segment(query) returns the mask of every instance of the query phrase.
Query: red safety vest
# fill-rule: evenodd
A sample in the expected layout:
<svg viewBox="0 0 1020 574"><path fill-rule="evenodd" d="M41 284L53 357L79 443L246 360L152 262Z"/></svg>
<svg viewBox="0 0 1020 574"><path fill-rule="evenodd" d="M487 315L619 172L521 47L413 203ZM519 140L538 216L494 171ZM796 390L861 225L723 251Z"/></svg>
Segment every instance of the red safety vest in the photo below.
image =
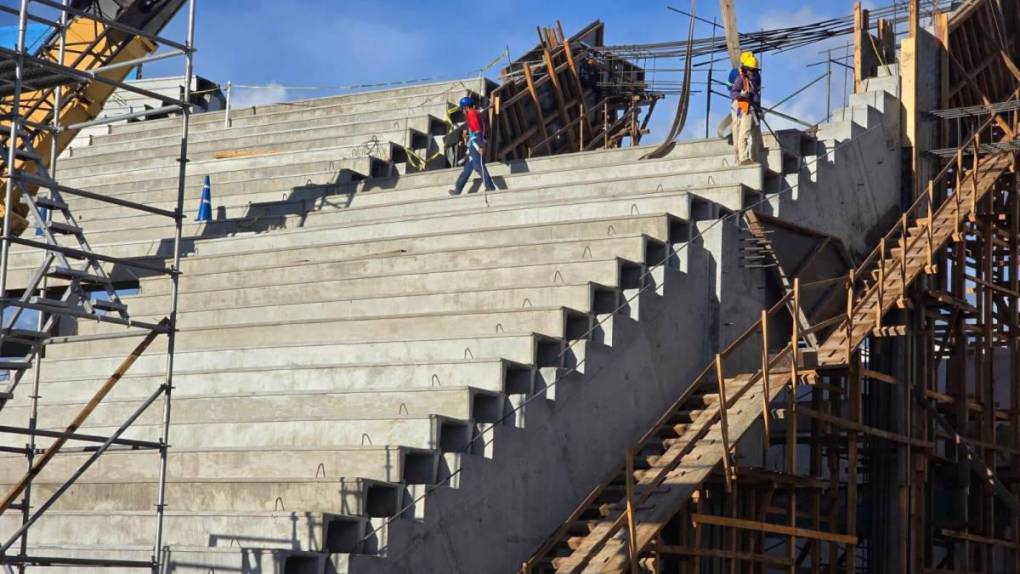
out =
<svg viewBox="0 0 1020 574"><path fill-rule="evenodd" d="M487 136L487 127L484 116L475 108L467 108L465 111L465 117L468 130L473 134L480 134L483 136Z"/></svg>

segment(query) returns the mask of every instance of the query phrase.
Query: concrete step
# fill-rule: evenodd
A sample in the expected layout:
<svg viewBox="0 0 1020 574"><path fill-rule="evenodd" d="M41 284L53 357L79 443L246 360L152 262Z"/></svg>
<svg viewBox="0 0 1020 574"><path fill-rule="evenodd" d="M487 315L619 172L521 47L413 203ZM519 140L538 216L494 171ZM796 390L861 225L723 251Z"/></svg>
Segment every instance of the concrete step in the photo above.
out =
<svg viewBox="0 0 1020 574"><path fill-rule="evenodd" d="M498 178L522 173L556 171L622 164L632 164L643 165L670 160L706 158L732 158L733 150L726 140L715 138L681 141L661 160L641 160L639 158L658 146L642 146L592 151L503 162L491 162L487 164L491 177ZM451 179L441 169L398 177L378 178L351 183L353 193L362 193L371 191L404 190L447 184Z"/></svg>
<svg viewBox="0 0 1020 574"><path fill-rule="evenodd" d="M576 230L576 238L592 237L588 241L601 241L600 236L610 238L630 235L636 232L653 237L645 253L654 253L649 261L658 265L666 256L665 245L676 243L686 236L686 223L682 220L666 214L586 221L558 223L519 227L402 237L373 241L369 238L347 243L327 243L317 247L315 242L332 240L329 233L306 235L309 247L279 248L262 244L262 236L245 236L216 241L203 241L200 247L192 248L192 254L200 248L203 255L185 256L185 282L188 282L187 263L192 258L210 259L210 266L221 265L224 270L244 268L250 261L259 261L270 267L278 264L282 268L292 267L287 262L310 263L324 252L352 262L360 258L373 261L388 254L399 256L403 253L411 254L419 250L426 254L437 253L452 246L456 249L463 245L505 247L507 243L519 242L523 251L536 244L541 252L541 245ZM41 263L41 255L37 252L22 252L12 256L10 285L23 284ZM151 280L144 281L142 294L166 294L170 282L164 275L151 275ZM135 244L109 246L102 249L106 254L128 256L139 251ZM147 272L136 270L129 274L123 267L107 268L117 280L136 280ZM578 248L581 260L598 255L596 245L583 244ZM143 262L153 265L165 265L169 263L161 258L141 258ZM150 248L155 252L169 248L161 242ZM675 265L686 255L682 252L669 260ZM244 250L248 242L257 242L258 250ZM464 265L474 264L469 257L457 258ZM223 253L208 256L204 254L213 250ZM569 255L570 245L563 250L564 257ZM236 256L230 249L241 249ZM383 262L375 266L386 267ZM626 255L626 250L618 252Z"/></svg>
<svg viewBox="0 0 1020 574"><path fill-rule="evenodd" d="M312 419L293 412L293 417L261 420L248 416L214 422L194 423L174 423L170 435L172 444L180 448L244 448L280 447L304 445L327 446L394 444L416 448L469 453L476 448L481 452L481 441L473 442L474 427L472 422L433 415L420 418L403 417L399 418L342 420L334 418ZM121 435L126 439L156 441L162 434L162 425L146 425L134 424ZM81 432L107 436L113 434L118 426L107 427L84 425ZM13 447L24 446L23 437L0 436L0 445ZM40 448L48 448L54 439L36 438ZM70 440L66 444L71 448L95 444ZM349 476L348 472L342 471L342 475Z"/></svg>
<svg viewBox="0 0 1020 574"><path fill-rule="evenodd" d="M854 104L840 109L833 112L832 121L838 122L843 121L851 121L865 128L875 125L882 121L883 113L879 110L869 105Z"/></svg>
<svg viewBox="0 0 1020 574"><path fill-rule="evenodd" d="M263 272L263 282L234 284L246 286L231 290L229 285L215 286L205 291L190 290L180 294L178 300L180 312L274 305L287 305L293 302L327 302L333 300L446 292L452 290L465 291L481 289L550 286L561 284L575 284L591 281L610 287L637 287L641 281L642 267L637 263L614 259L565 263L494 266L446 272L399 273L344 279L346 275L315 267L291 269L289 273L267 278ZM165 312L169 303L168 295L124 297L124 301L134 316L158 315Z"/></svg>
<svg viewBox="0 0 1020 574"><path fill-rule="evenodd" d="M241 414L257 419L264 419L284 413L300 413L313 418L335 417L339 419L368 418L424 417L433 414L464 420L475 419L481 422L496 422L503 416L505 408L503 394L468 387L412 388L343 392L311 391L301 392L286 390L236 394L222 393L196 395L184 388L174 397L173 424L228 420ZM104 402L89 416L88 423L94 426L111 426L120 424L132 414L141 402L132 400L114 400ZM61 428L71 421L83 403L48 401L40 405L38 424L45 428ZM0 414L4 424L18 424L29 419L31 408L26 399L9 403ZM145 411L137 422L152 426L161 422L162 412L159 408Z"/></svg>
<svg viewBox="0 0 1020 574"><path fill-rule="evenodd" d="M369 149L361 145L329 146L328 142L320 147L280 152L269 150L254 150L252 155L220 159L209 159L193 160L189 162L189 172L196 175L196 187L200 190L205 174L213 177L222 172L242 172L246 170L259 169L296 163L320 161L334 161L338 171L343 168L343 161L348 161L353 157L362 157ZM132 164L126 164L115 170L108 166L102 170L83 168L72 170L59 169L57 177L63 185L89 190L100 185L113 184L131 184L127 187L136 187L139 182L157 179L163 186L168 179L178 177L179 171L173 158L165 158L162 166L137 168Z"/></svg>
<svg viewBox="0 0 1020 574"><path fill-rule="evenodd" d="M176 448L169 450L167 475L170 480L236 480L256 476L263 480L339 478L343 469L351 470L351 476L395 483L422 484L434 483L438 477L455 469L461 455L451 453L440 456L432 451L387 445L331 447L305 446L283 448L245 449L192 449ZM115 482L158 481L158 456L152 453L121 451L106 452L90 469L89 476ZM42 472L38 480L54 482L70 474L91 454L63 452L58 454ZM6 455L0 458L0 482L11 483L21 478L25 471L25 460L23 456Z"/></svg>
<svg viewBox="0 0 1020 574"><path fill-rule="evenodd" d="M428 109L437 112L440 117L445 117L446 106L450 104L443 92L402 97L384 98L374 101L346 104L300 106L296 104L287 110L263 114L258 108L232 109L230 115L230 128L226 127L226 119L222 110L210 116L204 114L192 116L191 134L202 136L212 133L223 133L231 129L261 128L270 129L275 125L283 125L305 121L327 121L332 118L346 119L348 123L396 118L402 114L406 116L417 115L420 110ZM113 126L108 136L98 136L95 140L116 143L179 135L181 128L179 119L174 123L159 123L167 120L139 122Z"/></svg>
<svg viewBox="0 0 1020 574"><path fill-rule="evenodd" d="M479 93L484 87L477 77L463 80L454 80L393 89L355 93L305 100L300 100L257 106L233 107L230 114L232 125L249 125L252 121L277 122L284 118L290 119L303 113L326 110L331 114L340 115L351 106L371 102L386 104L383 108L399 108L405 105L426 105L430 103L455 102L468 91ZM110 134L121 134L145 132L151 133L161 129L180 129L181 123L179 117L113 126ZM191 121L193 130L200 131L205 128L215 129L224 123L224 111L194 114ZM352 108L356 111L366 111Z"/></svg>
<svg viewBox="0 0 1020 574"><path fill-rule="evenodd" d="M589 186L593 183L618 181L626 178L641 179L649 189L705 185L714 186L737 182L756 189L761 187L762 181L754 167L727 169L725 164L733 159L727 155L659 160L646 163L627 163L604 166L592 166L537 172L523 172L496 179L500 188L517 192L531 190ZM304 213L315 209L342 207L352 209L444 199L457 176L456 170L439 170L447 176L439 185L350 195L345 191L350 186L301 182L295 187L278 187L260 191L247 190L233 195L216 194L213 202L216 208L216 218L266 217L290 213ZM102 229L118 225L138 227L150 222L159 224L160 217L129 208L104 206L85 210L74 209L75 216L90 229ZM173 201L148 204L156 207L172 210L177 206L175 197ZM335 179L335 172L325 172L321 177ZM469 190L475 189L481 182L475 182Z"/></svg>
<svg viewBox="0 0 1020 574"><path fill-rule="evenodd" d="M376 482L366 496L365 487L358 480L333 477L313 479L263 479L253 477L244 479L168 481L166 493L168 506L177 512L267 512L296 511L318 513L333 513L354 516L383 517L396 515L403 507L404 489L401 485ZM56 511L138 511L150 509L157 498L158 482L108 482L83 480L76 483L52 508ZM33 482L33 495L44 501L60 484L59 483ZM224 496L224 491L230 491L230 496Z"/></svg>
<svg viewBox="0 0 1020 574"><path fill-rule="evenodd" d="M898 75L885 75L880 70L880 75L873 78L865 78L862 82L862 91L870 92L884 91L894 95L899 93L900 85L899 87L900 79Z"/></svg>
<svg viewBox="0 0 1020 574"><path fill-rule="evenodd" d="M210 142L196 145L194 150L189 147L188 161L200 169L214 163L237 157L252 158L316 149L332 148L338 158L355 159L370 156L385 160L402 161L395 147L402 145L413 148L421 148L427 145L425 138L419 137L415 143L414 132L399 129L384 131L369 135L356 135L340 137L331 137L327 134L311 134L297 133L293 135L239 138L234 147L221 147L220 142ZM146 150L111 153L63 160L60 166L61 178L73 181L78 176L101 172L108 173L114 170L151 170L165 174L166 170L175 169L178 162L173 150L178 148L167 147L162 154L157 151L153 154ZM307 134L314 139L298 139Z"/></svg>
<svg viewBox="0 0 1020 574"><path fill-rule="evenodd" d="M469 386L486 391L513 394L526 394L531 391L534 381L534 368L492 357L458 361L372 364L331 364L324 362L310 366L295 366L194 369L181 368L175 375L174 382L178 388L188 387L187 395L254 393L287 391L298 392L318 391L347 392L363 390L386 390L410 388L459 387ZM107 377L109 373L93 378L84 375L41 384L40 395L47 401L87 401ZM109 395L112 400L140 400L151 395L165 381L163 376L130 374L125 376ZM253 364L267 354L251 354ZM24 404L23 394L19 394L18 404Z"/></svg>
<svg viewBox="0 0 1020 574"><path fill-rule="evenodd" d="M317 318L306 321L265 322L233 327L210 327L206 329L181 330L176 343L178 352L214 349L230 349L295 345L313 345L398 340L428 340L455 337L487 337L536 332L554 338L577 338L590 330L591 316L576 311L560 307L504 310L492 312L455 312L367 319L339 320ZM48 345L46 357L54 359L75 359L87 356L125 356L138 344L139 336L94 341L88 340ZM149 353L159 353L165 349L165 338L159 338L151 346Z"/></svg>
<svg viewBox="0 0 1020 574"><path fill-rule="evenodd" d="M444 191L438 190L405 201L385 202L390 198L366 197L364 202L338 196L332 202L325 198L320 202L303 199L292 201L274 201L262 204L247 205L234 213L244 214L240 218L207 223L187 222L186 232L207 234L241 232L268 226L279 227L295 227L294 219L302 226L322 225L321 220L335 216L352 225L365 221L379 221L434 214L449 213L560 201L621 197L678 190L691 191L707 199L718 197L721 205L732 210L740 209L745 201L750 201L751 193L741 195L715 194L717 188L739 185L752 189L755 183L760 184L759 172L752 168L737 172L707 173L679 173L628 178L620 177L583 182L513 188L508 193L472 194L450 199ZM96 220L78 219L91 237L113 230L145 229L166 227L169 219L159 215L142 214L136 211L128 217L106 218Z"/></svg>
<svg viewBox="0 0 1020 574"><path fill-rule="evenodd" d="M185 180L185 207L191 208L200 196L206 175L210 177L214 199L219 198L221 192L234 195L255 194L270 191L288 190L305 185L338 183L345 175L340 173L340 155L328 150L324 156L319 150L295 151L287 159L278 155L260 156L261 162L254 161L235 169L236 160L221 160L222 165L211 164L201 171L190 171ZM83 188L96 193L154 206L175 206L178 190L178 179L174 177L146 177L149 173L143 170L98 180L82 178L59 178L62 183ZM67 196L67 200L76 213L111 207L109 203L96 200ZM280 198L290 196L281 192ZM90 181L102 181L94 184ZM105 176L100 173L92 175Z"/></svg>
<svg viewBox="0 0 1020 574"><path fill-rule="evenodd" d="M317 552L271 548L243 548L236 545L223 547L167 545L164 551L166 571L175 573L206 574L213 572L310 572L318 574L325 571L325 555ZM113 560L149 561L152 557L152 546L133 546L109 544L99 545L79 545L65 544L38 545L34 544L29 547L31 554L70 560ZM48 566L45 571L55 574L105 574L111 571L110 567L75 565L69 566ZM151 568L118 568L117 572L129 574L151 574Z"/></svg>
<svg viewBox="0 0 1020 574"><path fill-rule="evenodd" d="M166 543L192 546L207 545L214 546L240 544L247 547L310 550L337 549L345 546L357 551L358 547L350 541L357 540L366 532L364 519L325 514L281 512L251 512L233 513L168 511L164 519ZM142 545L151 542L155 516L151 510L134 512L66 511L49 511L33 526L32 539L35 545L49 545L65 543L72 538L78 545L95 545L112 544ZM13 513L0 516L0 529L11 533L22 517Z"/></svg>
<svg viewBox="0 0 1020 574"><path fill-rule="evenodd" d="M219 169L215 171L190 169L186 184L189 199L198 199L206 174L212 174L214 200L235 193L256 193L261 191L290 189L307 184L307 179L294 181L294 177L317 178L312 183L329 183L335 180L337 167L333 156L313 162L305 158L317 149L304 153L296 153L287 158L267 155L261 164L244 166L237 170ZM546 172L634 163L651 148L644 146L636 148L625 148L537 158L506 163L490 163L487 167L494 177L508 177L515 174ZM105 183L83 178L60 179L65 184L80 184L90 190L148 204L169 206L176 201L178 186L177 172L154 178L143 170L117 174L116 179ZM358 194L367 192L415 190L424 187L449 186L459 171L434 170L385 178L374 178L338 188L337 193ZM692 142L680 142L664 160L691 159L702 157L731 157L733 149L723 140L699 140ZM90 200L67 198L76 209L105 206ZM230 167L234 164L214 164L210 167ZM646 160L642 164L661 160Z"/></svg>
<svg viewBox="0 0 1020 574"><path fill-rule="evenodd" d="M275 233L257 233L254 228L245 233L244 250L287 248L308 245L308 241L357 241L438 233L456 233L510 226L539 225L632 215L669 213L681 219L714 217L718 210L716 204L740 205L748 192L742 187L725 187L713 189L699 189L696 196L687 191L667 190L628 197L601 198L563 202L556 201L540 204L512 204L505 207L483 207L487 199L502 205L513 199L459 198L449 203L466 202L465 206L481 208L484 212L470 211L386 220L386 226L380 226L376 220L338 227L351 212L315 213L305 222L297 219L292 223L301 227L284 230L276 225L255 226L261 231L273 229ZM172 243L162 229L147 230L114 230L89 234L93 249L104 254L125 257L143 257L172 253ZM219 241L216 233L201 241L201 254L220 252L221 248L239 246ZM308 233L312 227L320 227L322 240ZM22 250L31 262L38 261L39 254ZM186 254L195 238L189 237L184 247ZM26 265L13 256L13 265Z"/></svg>
<svg viewBox="0 0 1020 574"><path fill-rule="evenodd" d="M593 239L474 248L402 254L387 252L356 258L339 258L331 247L313 248L291 252L271 252L248 256L217 257L191 256L182 261L181 291L185 293L242 285L255 286L276 281L275 276L292 277L308 268L315 268L316 272L335 274L346 277L357 277L416 272L426 273L490 267L501 262L513 265L523 262L542 263L563 263L619 257L623 259L651 263L662 260L665 242L642 234ZM169 282L162 279L143 278L140 283L140 295L161 295L169 292ZM224 266L236 259L243 259L228 268ZM270 271L274 277L264 277Z"/></svg>
<svg viewBox="0 0 1020 574"><path fill-rule="evenodd" d="M501 289L497 288L467 292L452 290L415 295L401 295L344 299L331 298L313 302L294 302L289 304L188 311L179 314L177 323L180 328L191 329L216 325L223 327L267 322L296 321L315 319L341 319L372 318L450 312L480 312L541 307L564 306L586 313L594 311L600 290L587 283ZM117 330L104 324L79 322L78 335ZM146 315L134 316L135 320L145 320Z"/></svg>
<svg viewBox="0 0 1020 574"><path fill-rule="evenodd" d="M456 232L430 232L386 238L368 237L352 241L337 241L330 233L317 229L294 230L293 234L302 234L302 239L289 246L264 242L264 237L247 235L198 241L186 239L181 249L186 257L216 257L225 271L243 269L252 257L272 262L272 253L297 261L306 258L321 249L329 249L338 257L363 257L390 253L394 254L427 252L462 248L467 245L478 247L516 245L641 234L677 242L687 237L688 224L683 219L661 212L576 221L500 226ZM135 243L102 246L102 253L123 257L146 253L150 260L172 257L172 249L162 242L156 241L141 246ZM37 250L16 252L12 250L10 268L18 272L35 270L41 262L41 255Z"/></svg>
<svg viewBox="0 0 1020 574"><path fill-rule="evenodd" d="M549 337L530 334L489 334L477 337L442 338L445 333L437 333L435 338L380 341L349 341L344 343L308 345L282 340L267 346L235 347L231 349L215 348L214 352L177 350L176 357L180 359L177 372L190 372L261 366L265 368L312 367L319 365L365 365L395 363L460 361L475 358L502 358L526 364L551 365L552 358L561 351L561 340ZM91 356L86 366L77 356L62 358L56 353L47 355L47 364L42 372L44 381L103 377L114 371L124 358L123 354L110 352ZM136 360L130 371L131 375L145 374L160 375L165 369L164 349L154 344L147 352ZM72 345L56 345L55 350Z"/></svg>
<svg viewBox="0 0 1020 574"><path fill-rule="evenodd" d="M428 121L429 117L442 124L443 128L449 128L445 116L447 103L439 102L431 105L415 105L411 107L386 110L369 114L350 114L340 115L328 108L317 108L314 113L304 112L297 119L284 115L272 122L253 123L252 118L236 118L230 127L215 123L211 124L205 129L189 132L189 144L225 138L245 137L268 133L308 128L318 125L328 125L345 124L370 133L374 130L403 126L407 122L411 122L408 126L427 133L440 128L438 124ZM114 133L107 135L92 136L90 145L75 148L73 156L82 153L93 153L99 150L113 151L119 149L131 149L125 146L133 144L141 146L169 145L174 138L180 139L180 128L172 127L147 130L143 132Z"/></svg>

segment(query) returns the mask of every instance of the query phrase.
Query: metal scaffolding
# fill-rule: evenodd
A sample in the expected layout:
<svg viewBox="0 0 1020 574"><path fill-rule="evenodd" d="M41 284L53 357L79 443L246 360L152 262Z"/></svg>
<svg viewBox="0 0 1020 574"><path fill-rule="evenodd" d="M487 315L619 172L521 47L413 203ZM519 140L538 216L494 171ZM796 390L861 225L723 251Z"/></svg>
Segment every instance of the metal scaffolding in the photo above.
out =
<svg viewBox="0 0 1020 574"><path fill-rule="evenodd" d="M162 569L167 468L184 199L191 107L196 0L163 0L155 2L120 3L20 0L20 7L0 6L0 11L19 17L16 49L0 49L0 149L4 156L0 171L4 178L3 234L0 238L0 369L8 373L8 386L0 396L0 409L16 398L30 399L30 416L23 426L0 426L0 438L28 437L25 447L1 446L0 452L24 454L27 465L25 474L0 502L0 512L21 511L20 529L0 540L0 562L9 573L33 566L152 568L153 573ZM153 515L153 540L150 560L133 560L41 555L32 551L32 527L105 452L124 449L158 453L158 483ZM168 210L58 183L58 160L61 152L81 128L176 112L182 116L176 208ZM46 350L55 345L92 341L101 342L127 337L142 337L141 341L62 431L40 428L39 415ZM173 226L173 247L170 266L136 258L102 254L92 249L65 196L165 217ZM110 435L103 437L78 431L147 347L165 335L166 363L161 382ZM118 294L135 272L167 278L171 285L167 316L159 323L136 320ZM179 57L184 63L184 87L180 99L145 90L125 80L130 70L149 62ZM162 106L146 112L95 118L115 88L162 101ZM33 482L58 453L86 453L87 457L69 476L47 477L53 492L34 501ZM121 437L149 407L162 401L161 436L152 442ZM187 38L175 41L160 35L162 28L187 3ZM48 28L43 46L33 53L25 44L28 22L41 23ZM94 334L75 334L74 327L80 319L100 325ZM19 385L28 374L32 376L30 390ZM38 268L25 271L26 261ZM35 228L34 238L23 232Z"/></svg>

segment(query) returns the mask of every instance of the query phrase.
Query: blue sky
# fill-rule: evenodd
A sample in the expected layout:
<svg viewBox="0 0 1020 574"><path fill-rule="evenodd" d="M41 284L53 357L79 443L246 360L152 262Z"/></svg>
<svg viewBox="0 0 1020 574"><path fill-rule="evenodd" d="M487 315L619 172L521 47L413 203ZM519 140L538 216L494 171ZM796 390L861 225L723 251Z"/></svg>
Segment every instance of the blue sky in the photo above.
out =
<svg viewBox="0 0 1020 574"><path fill-rule="evenodd" d="M198 0L196 71L220 83L272 85L274 89L235 91L235 103L248 104L306 97L338 91L313 92L286 88L296 86L343 86L418 78L467 76L509 48L513 58L536 44L536 25L554 25L559 19L568 35L596 18L605 21L608 44L648 43L681 39L687 31L687 18L665 8L669 4L687 10L690 0L597 0L548 2L521 0L494 5L485 2L449 1L442 2L355 0ZM742 31L803 24L852 12L852 0L809 1L805 0L736 0L738 23ZM804 64L821 59L814 47L764 60L765 102L778 100L823 72L822 68L804 68ZM825 115L825 81L783 109L813 122ZM688 121L687 136L704 132L704 95L695 95ZM652 130L660 133L671 122L675 101L670 99L656 111ZM697 14L710 20L718 14L718 0L697 0ZM146 76L181 73L182 65L159 63L144 71ZM182 39L186 21L182 12L165 34ZM696 35L710 36L712 26L698 23ZM726 102L717 100L712 107L722 111ZM842 89L841 73L834 88ZM0 25L12 20L0 18Z"/></svg>

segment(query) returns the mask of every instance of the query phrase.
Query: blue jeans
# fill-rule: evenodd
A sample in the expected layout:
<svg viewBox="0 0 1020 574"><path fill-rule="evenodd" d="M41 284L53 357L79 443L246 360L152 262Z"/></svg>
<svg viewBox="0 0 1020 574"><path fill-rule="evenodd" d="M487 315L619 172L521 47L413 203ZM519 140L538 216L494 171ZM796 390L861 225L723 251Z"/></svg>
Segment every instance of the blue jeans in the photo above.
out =
<svg viewBox="0 0 1020 574"><path fill-rule="evenodd" d="M468 147L468 157L465 162L463 170L456 182L455 190L457 194L461 193L473 171L477 171L483 178L483 182L487 191L494 191L496 188L486 168L476 143L474 142L469 142Z"/></svg>

